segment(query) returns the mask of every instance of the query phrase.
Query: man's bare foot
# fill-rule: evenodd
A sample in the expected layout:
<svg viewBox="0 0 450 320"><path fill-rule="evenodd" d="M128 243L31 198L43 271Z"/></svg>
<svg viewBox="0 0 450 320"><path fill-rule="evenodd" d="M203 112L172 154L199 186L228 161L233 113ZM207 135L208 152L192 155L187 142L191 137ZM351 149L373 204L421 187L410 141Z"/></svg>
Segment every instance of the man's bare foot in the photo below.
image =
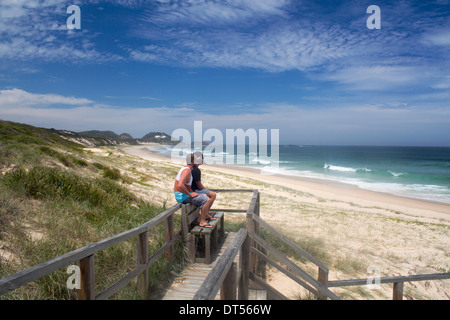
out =
<svg viewBox="0 0 450 320"><path fill-rule="evenodd" d="M202 228L209 229L214 227L209 224L210 223L204 222L206 223L201 224L203 223L199 223L199 227Z"/></svg>

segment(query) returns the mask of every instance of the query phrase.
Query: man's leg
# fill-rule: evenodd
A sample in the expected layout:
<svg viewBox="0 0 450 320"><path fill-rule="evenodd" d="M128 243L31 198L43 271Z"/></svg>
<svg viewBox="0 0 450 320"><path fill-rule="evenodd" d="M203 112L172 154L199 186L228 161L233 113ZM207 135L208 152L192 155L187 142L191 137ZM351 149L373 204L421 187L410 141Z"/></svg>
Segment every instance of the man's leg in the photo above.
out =
<svg viewBox="0 0 450 320"><path fill-rule="evenodd" d="M199 215L199 225L202 226L206 225L208 224L206 220L206 219L210 219L213 218L209 215L209 211L213 202L211 198L208 198L204 205L203 206L200 210Z"/></svg>
<svg viewBox="0 0 450 320"><path fill-rule="evenodd" d="M209 211L213 204L216 198L216 193L207 189L202 189L194 191L200 194L204 194L208 196L209 200L209 206L206 211L205 215L205 219L210 219L215 220L209 213Z"/></svg>
<svg viewBox="0 0 450 320"><path fill-rule="evenodd" d="M198 207L199 209L199 215L197 221L199 225L199 226L204 227L210 227L206 220L206 219L209 214L209 210L211 206L211 202L210 198L207 197L206 194L199 194L199 195L195 197L192 199L192 203Z"/></svg>

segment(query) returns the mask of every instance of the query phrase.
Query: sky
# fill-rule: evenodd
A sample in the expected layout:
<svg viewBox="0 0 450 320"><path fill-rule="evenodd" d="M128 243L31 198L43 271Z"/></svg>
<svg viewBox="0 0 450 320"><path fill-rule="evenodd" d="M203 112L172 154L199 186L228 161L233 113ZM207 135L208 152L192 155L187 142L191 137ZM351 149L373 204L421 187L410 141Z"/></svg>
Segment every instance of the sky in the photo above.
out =
<svg viewBox="0 0 450 320"><path fill-rule="evenodd" d="M450 146L450 0L422 1L404 1L359 0L355 1L269 0L187 0L181 1L145 0L0 0L0 119L26 123L41 127L76 131L93 130L111 130L119 134L127 132L137 139L152 131L161 131L171 134L174 130L182 128L193 131L195 121L202 121L203 130L209 129L278 129L280 144ZM78 17L74 11L68 9L72 4L81 9ZM368 9L372 4L380 8L379 14ZM79 30L67 24L80 21ZM380 22L380 28L375 28L369 22Z"/></svg>

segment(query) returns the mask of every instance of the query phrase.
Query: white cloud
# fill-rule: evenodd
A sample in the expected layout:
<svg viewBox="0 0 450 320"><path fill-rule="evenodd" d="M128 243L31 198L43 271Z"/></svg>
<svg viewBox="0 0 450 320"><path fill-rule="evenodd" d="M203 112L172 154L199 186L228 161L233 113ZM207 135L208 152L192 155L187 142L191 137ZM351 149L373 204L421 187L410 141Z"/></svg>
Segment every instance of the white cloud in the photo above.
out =
<svg viewBox="0 0 450 320"><path fill-rule="evenodd" d="M109 47L107 52L98 51L96 34L85 29L68 32L65 27L67 2L63 0L34 1L30 0L7 0L0 2L0 59L7 59L27 61L84 61L93 62L130 60L155 64L166 64L179 66L225 68L251 68L273 72L292 70L309 71L313 69L329 70L335 66L349 65L355 67L362 60L382 59L400 55L418 55L419 46L414 45L414 34L420 26L430 25L430 20L425 14L418 23L412 25L414 32L409 32L403 26L390 32L383 31L367 33L363 23L361 28L356 28L365 16L365 12L355 20L355 15L349 15L350 21L343 19L329 21L317 18L321 12L301 12L303 3L284 0L180 0L176 1L112 0L73 1L78 5L108 3L140 10L133 13L133 24L124 25L134 31L132 35L149 41L141 45L125 44L126 40L121 39L120 48ZM444 45L448 44L448 30L440 29L434 32L427 32L429 43ZM389 6L389 12L403 12L406 16L403 20L418 15L408 3ZM116 49L127 48L128 57L118 56ZM342 83L348 83L341 74L337 73L335 77L342 79ZM129 16L124 16L122 22L128 22ZM325 8L323 4L317 4L321 8ZM396 76L400 75L390 70Z"/></svg>
<svg viewBox="0 0 450 320"><path fill-rule="evenodd" d="M417 84L419 80L423 80L424 75L422 68L412 67L413 66L383 65L371 65L369 66L351 66L347 68L342 68L334 72L331 72L320 76L321 78L348 85L353 89L372 90L388 89L396 86L409 86L413 84Z"/></svg>
<svg viewBox="0 0 450 320"><path fill-rule="evenodd" d="M153 22L158 23L171 24L178 23L206 24L210 26L226 23L249 23L251 19L255 19L269 15L284 15L283 7L289 2L285 0L217 0L209 1L187 0L182 0L169 4L166 3L155 11L157 12L148 12Z"/></svg>
<svg viewBox="0 0 450 320"><path fill-rule="evenodd" d="M251 68L273 72L292 70L309 71L315 69L327 70L342 66L357 66L361 61L382 62L387 59L400 56L407 61L410 56L420 55L417 51L422 49L414 44L414 34L399 28L391 32L383 30L369 33L360 18L355 23L353 15L348 16L350 20L329 21L325 18L317 19L319 12L305 13L296 11L302 7L296 2L297 9L292 9L292 2L271 0L263 1L245 1L232 0L228 1L174 1L146 11L145 18L137 23L134 35L148 40L148 45L130 49L130 59L143 62L167 64L180 66L224 68ZM365 10L361 14L364 19ZM423 21L428 21L426 16Z"/></svg>
<svg viewBox="0 0 450 320"><path fill-rule="evenodd" d="M13 88L15 89L0 90L0 110L6 110L11 108L20 107L39 107L52 105L57 104L72 105L70 106L76 105L91 104L92 101L83 98L67 97L55 94L37 94L28 92L21 89Z"/></svg>
<svg viewBox="0 0 450 320"><path fill-rule="evenodd" d="M85 29L73 31L67 29L66 23L68 16L66 11L68 6L67 1L61 0L47 0L43 1L27 0L21 0L15 1L9 0L0 2L0 59L5 60L34 61L60 61L64 62L89 61L96 61L121 60L118 56L110 52L100 52L96 49L94 35ZM72 2L80 5L80 0Z"/></svg>
<svg viewBox="0 0 450 320"><path fill-rule="evenodd" d="M430 31L424 34L423 37L422 42L426 44L438 46L450 46L450 31L447 27L446 29L441 29Z"/></svg>
<svg viewBox="0 0 450 320"><path fill-rule="evenodd" d="M418 139L429 144L450 144L448 129L450 125L450 106L407 106L403 103L394 102L386 105L367 104L339 105L329 108L314 108L309 106L278 103L261 106L257 112L245 112L226 114L219 114L205 110L199 111L194 108L183 105L171 108L166 107L144 108L123 108L99 104L84 98L67 97L51 94L35 94L18 89L0 91L0 118L46 127L79 131L95 129L102 130L112 130L117 133L128 132L138 138L150 131L160 130L169 133L178 128L193 129L194 120L203 120L203 129L216 128L223 132L227 129L280 129L280 137L283 143L328 144L382 144L388 141L393 144L414 144ZM66 104L66 108L59 108L57 104Z"/></svg>
<svg viewBox="0 0 450 320"><path fill-rule="evenodd" d="M306 70L313 69L319 66L360 55L364 51L366 46L364 37L362 40L338 27L327 27L321 24L306 26L297 22L289 24L277 24L253 31L245 32L238 30L217 28L219 29L192 30L188 36L184 30L161 30L145 33L152 35L158 33L170 41L159 41L141 48L130 50L130 59L153 63L162 63L195 67L232 68L253 68L273 72L277 72L289 70Z"/></svg>
<svg viewBox="0 0 450 320"><path fill-rule="evenodd" d="M432 88L437 89L450 89L450 75L448 75L443 77L442 77L438 83L434 85L432 85Z"/></svg>

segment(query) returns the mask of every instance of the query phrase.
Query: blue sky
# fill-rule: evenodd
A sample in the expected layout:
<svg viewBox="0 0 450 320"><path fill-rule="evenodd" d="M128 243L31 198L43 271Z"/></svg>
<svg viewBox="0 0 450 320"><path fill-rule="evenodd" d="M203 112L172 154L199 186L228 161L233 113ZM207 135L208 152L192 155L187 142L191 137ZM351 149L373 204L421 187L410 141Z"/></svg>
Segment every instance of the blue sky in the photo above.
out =
<svg viewBox="0 0 450 320"><path fill-rule="evenodd" d="M2 0L0 4L0 119L22 122L44 127L78 131L95 129L129 133L139 138L151 130L169 133L178 128L193 130L194 120L203 120L203 129L280 129L280 143L336 145L427 145L450 146L450 0L422 1L370 1L206 0L165 1L123 0L116 1ZM81 8L81 30L68 30L66 20L70 15L65 11L73 3ZM381 10L381 29L367 29L366 22L371 15L365 12L370 5L377 5Z"/></svg>

